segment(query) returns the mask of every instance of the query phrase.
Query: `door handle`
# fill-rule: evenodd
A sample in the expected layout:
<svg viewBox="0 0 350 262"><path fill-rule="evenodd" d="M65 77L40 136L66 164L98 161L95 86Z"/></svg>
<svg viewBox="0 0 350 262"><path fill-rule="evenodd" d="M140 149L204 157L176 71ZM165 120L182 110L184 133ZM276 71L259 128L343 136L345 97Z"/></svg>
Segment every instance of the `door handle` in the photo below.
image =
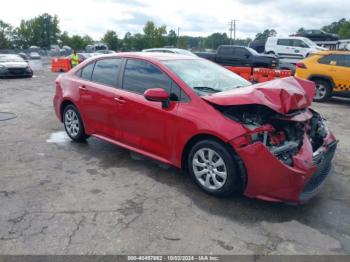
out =
<svg viewBox="0 0 350 262"><path fill-rule="evenodd" d="M79 89L84 91L88 91L88 90L85 85L81 85L83 86L79 86Z"/></svg>
<svg viewBox="0 0 350 262"><path fill-rule="evenodd" d="M114 97L114 100L119 103L123 104L127 102L126 101L123 97Z"/></svg>

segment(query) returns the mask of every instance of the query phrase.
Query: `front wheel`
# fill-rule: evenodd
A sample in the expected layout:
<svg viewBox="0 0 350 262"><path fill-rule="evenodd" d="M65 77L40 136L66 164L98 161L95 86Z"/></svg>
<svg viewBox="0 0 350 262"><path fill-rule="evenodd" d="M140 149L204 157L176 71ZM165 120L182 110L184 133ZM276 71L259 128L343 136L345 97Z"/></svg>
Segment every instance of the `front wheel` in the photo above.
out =
<svg viewBox="0 0 350 262"><path fill-rule="evenodd" d="M235 160L231 152L221 143L211 140L204 140L195 144L190 151L188 158L188 168L192 178L196 183L200 187L207 193L217 196L228 196L238 192L241 187L241 183L238 168Z"/></svg>
<svg viewBox="0 0 350 262"><path fill-rule="evenodd" d="M314 98L314 101L319 102L323 102L327 101L331 97L332 91L329 82L320 79L319 81L318 79L314 81L316 86L316 94Z"/></svg>
<svg viewBox="0 0 350 262"><path fill-rule="evenodd" d="M63 119L64 125L66 132L71 139L76 142L78 142L85 141L88 136L85 133L85 131L83 123L79 112L75 106L73 105L69 105L65 107L63 114Z"/></svg>

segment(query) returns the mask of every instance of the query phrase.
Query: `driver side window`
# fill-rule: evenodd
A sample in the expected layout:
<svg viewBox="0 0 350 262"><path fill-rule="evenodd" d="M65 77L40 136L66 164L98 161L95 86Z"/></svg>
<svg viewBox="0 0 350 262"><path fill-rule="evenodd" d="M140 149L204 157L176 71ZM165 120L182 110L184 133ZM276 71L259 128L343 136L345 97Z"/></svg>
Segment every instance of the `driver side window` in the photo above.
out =
<svg viewBox="0 0 350 262"><path fill-rule="evenodd" d="M123 80L123 89L128 90L135 93L142 94L148 89L153 88L162 88L169 93L172 101L180 101L183 96L183 93L180 87L179 87L163 72L159 68L152 64L146 61L134 59L128 59L125 68Z"/></svg>

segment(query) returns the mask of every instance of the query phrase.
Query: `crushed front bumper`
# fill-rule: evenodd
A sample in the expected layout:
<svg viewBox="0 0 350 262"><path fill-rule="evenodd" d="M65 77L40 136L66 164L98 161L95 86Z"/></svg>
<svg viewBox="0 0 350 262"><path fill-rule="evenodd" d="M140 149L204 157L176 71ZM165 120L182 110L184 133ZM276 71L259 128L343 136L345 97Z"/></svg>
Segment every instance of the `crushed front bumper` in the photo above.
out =
<svg viewBox="0 0 350 262"><path fill-rule="evenodd" d="M328 177L332 174L332 160L334 156L337 144L336 138L330 132L324 140L324 145L317 150L317 156L313 155L312 147L308 139L305 135L303 144L299 152L293 156L293 166L286 165L272 154L260 141L240 148L234 148L244 163L247 175L247 182L244 194L249 197L253 197L269 201L279 202L300 203L305 202L317 194L320 188Z"/></svg>

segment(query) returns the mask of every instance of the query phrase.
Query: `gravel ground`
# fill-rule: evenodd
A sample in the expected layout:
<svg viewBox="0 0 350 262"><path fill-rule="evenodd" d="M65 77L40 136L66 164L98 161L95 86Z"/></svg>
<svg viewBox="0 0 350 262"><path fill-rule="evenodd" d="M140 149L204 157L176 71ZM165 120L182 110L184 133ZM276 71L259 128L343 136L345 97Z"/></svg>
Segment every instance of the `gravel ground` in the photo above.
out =
<svg viewBox="0 0 350 262"><path fill-rule="evenodd" d="M62 124L56 119L52 105L56 74L49 72L48 65L38 63L33 79L14 79L0 80L0 112L11 112L16 114L17 118L0 123L0 254L204 254L329 254L350 253L350 155L349 118L350 100L334 99L328 104L314 104L313 108L321 112L329 119L330 125L340 142L335 161L335 172L318 196L305 205L295 206L270 203L244 197L234 197L227 199L219 199L206 195L194 185L186 174L118 147L93 138L82 144L71 143L64 134Z"/></svg>

